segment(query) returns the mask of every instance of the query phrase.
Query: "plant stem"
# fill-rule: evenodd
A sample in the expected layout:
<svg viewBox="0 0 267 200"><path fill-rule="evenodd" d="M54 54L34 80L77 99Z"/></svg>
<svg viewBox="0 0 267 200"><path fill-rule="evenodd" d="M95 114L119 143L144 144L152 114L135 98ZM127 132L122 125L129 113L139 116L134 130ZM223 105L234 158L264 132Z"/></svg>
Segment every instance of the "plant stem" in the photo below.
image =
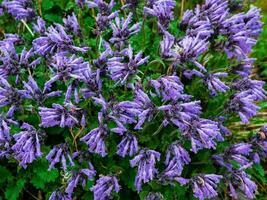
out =
<svg viewBox="0 0 267 200"><path fill-rule="evenodd" d="M34 34L28 25L25 21L25 20L22 19L21 21L26 28L32 36L33 38L34 36Z"/></svg>
<svg viewBox="0 0 267 200"><path fill-rule="evenodd" d="M181 4L180 15L181 20L183 16L184 8L185 0L181 0Z"/></svg>

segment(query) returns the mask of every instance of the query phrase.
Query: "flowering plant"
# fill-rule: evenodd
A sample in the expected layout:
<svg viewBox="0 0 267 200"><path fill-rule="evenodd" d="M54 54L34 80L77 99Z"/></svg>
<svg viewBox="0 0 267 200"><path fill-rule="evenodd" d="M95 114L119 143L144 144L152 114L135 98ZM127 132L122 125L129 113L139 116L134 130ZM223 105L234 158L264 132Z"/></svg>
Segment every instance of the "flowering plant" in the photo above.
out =
<svg viewBox="0 0 267 200"><path fill-rule="evenodd" d="M1 5L1 14L11 16L27 29L22 33L6 33L0 43L0 157L4 164L0 170L9 172L9 168L16 167L18 172L27 174L17 176L17 190L23 189L37 191L40 196L44 195L51 200L66 199L90 199L101 200L113 198L169 199L183 199L196 198L201 200L217 197L238 199L243 198L255 199L258 192L257 185L249 171L267 157L267 125L245 140L238 140L227 127L228 122L238 117L243 124L248 124L258 111L257 102L267 99L263 81L250 79L255 58L250 57L252 50L262 30L263 25L260 10L254 6L241 13L233 6L234 2L225 0L208 0L191 10L186 10L179 20L175 13L178 3L173 0L148 0L143 2L124 0L120 2L99 0L78 0L67 4L67 13L63 19L56 20L46 15L42 16L40 6L30 0L4 0ZM11 196L7 189L4 197L15 200L18 196ZM16 181L7 178L2 181L11 184ZM40 171L40 175L31 179L24 178L36 175ZM53 7L54 1L47 5Z"/></svg>

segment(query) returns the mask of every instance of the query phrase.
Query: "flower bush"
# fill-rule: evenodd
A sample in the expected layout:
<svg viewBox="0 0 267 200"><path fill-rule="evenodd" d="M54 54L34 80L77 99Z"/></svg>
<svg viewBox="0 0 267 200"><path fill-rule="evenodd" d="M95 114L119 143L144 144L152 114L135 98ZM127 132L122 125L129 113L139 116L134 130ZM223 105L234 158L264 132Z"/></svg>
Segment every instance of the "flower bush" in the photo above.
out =
<svg viewBox="0 0 267 200"><path fill-rule="evenodd" d="M262 172L261 161L267 157L267 126L264 126L255 133L244 140L237 139L226 126L228 122L238 117L243 124L248 124L259 110L257 102L267 99L263 81L250 79L255 58L250 57L253 48L262 30L263 23L260 9L252 6L247 10L237 5L241 3L224 0L208 0L190 10L186 10L180 20L177 14L178 3L173 0L126 1L80 0L62 6L66 9L61 18L56 15L43 15L39 3L31 0L4 0L1 4L0 12L3 18L12 16L25 30L21 32L4 33L4 37L0 42L1 53L0 58L0 156L1 160L0 174L5 174L1 183L8 183L4 193L6 199L17 199L19 194L13 191L25 190L29 198L42 199L44 195L49 200L68 199L90 199L101 200L114 198L129 199L187 199L196 198L201 200L213 198L254 199L259 193L257 183L251 175L255 169ZM42 6L44 10L50 10L57 1L46 1ZM39 195L34 196L31 191Z"/></svg>

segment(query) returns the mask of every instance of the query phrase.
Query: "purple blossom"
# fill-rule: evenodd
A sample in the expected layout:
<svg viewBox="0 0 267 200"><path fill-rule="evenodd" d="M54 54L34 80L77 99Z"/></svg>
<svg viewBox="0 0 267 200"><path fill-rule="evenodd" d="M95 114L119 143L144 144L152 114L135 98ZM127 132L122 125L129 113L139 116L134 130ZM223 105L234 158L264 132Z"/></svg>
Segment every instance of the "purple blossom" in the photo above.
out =
<svg viewBox="0 0 267 200"><path fill-rule="evenodd" d="M80 185L84 188L85 188L87 180L92 180L96 174L96 171L94 169L92 164L90 162L89 164L89 168L80 169L79 172L72 171L72 175L70 179L68 181L67 188L66 186L65 193L66 193L70 196L72 196L74 188L75 188L79 185Z"/></svg>
<svg viewBox="0 0 267 200"><path fill-rule="evenodd" d="M62 51L73 52L78 52L85 53L88 51L88 47L82 47L74 46L73 41L70 35L67 35L67 34L64 27L63 26L59 24L55 24L54 26L50 26L45 33L45 35L35 39L32 42L35 53L36 53L42 56L46 56L48 54L54 54Z"/></svg>
<svg viewBox="0 0 267 200"><path fill-rule="evenodd" d="M44 90L42 91L38 86L36 82L33 78L34 77L30 76L28 77L28 81L27 83L23 81L24 87L28 92L31 97L31 99L35 100L37 103L42 104L43 104L46 99L50 97L59 96L60 96L62 92L60 91L55 91L49 92Z"/></svg>
<svg viewBox="0 0 267 200"><path fill-rule="evenodd" d="M61 162L63 170L66 171L67 171L67 165L74 166L74 165L70 151L70 150L67 144L58 144L60 145L55 145L51 151L50 149L50 151L46 157L46 158L50 164L49 167L49 171L54 168L54 167L57 163ZM68 159L68 164L67 162Z"/></svg>
<svg viewBox="0 0 267 200"><path fill-rule="evenodd" d="M17 54L13 42L6 42L6 45L1 49L2 53L0 57L0 61L2 62L2 65L0 65L0 75L6 78L7 76L11 75L15 75L16 77L16 83L18 83L20 79L20 76L22 69L27 69L29 70L33 68L40 63L41 58L33 59L32 58L34 55L33 48L28 51L24 48L20 54Z"/></svg>
<svg viewBox="0 0 267 200"><path fill-rule="evenodd" d="M112 32L113 34L109 41L113 44L119 49L122 49L125 45L127 41L131 35L135 34L140 31L141 23L137 23L130 27L129 26L132 20L132 18L133 14L131 12L126 19L117 17L115 19L115 23L112 23L111 26L113 32Z"/></svg>
<svg viewBox="0 0 267 200"><path fill-rule="evenodd" d="M160 53L162 58L168 58L175 57L175 53L172 50L173 45L174 47L175 40L174 36L169 33L170 32L164 31L163 39L160 43L160 48L161 52Z"/></svg>
<svg viewBox="0 0 267 200"><path fill-rule="evenodd" d="M107 155L105 141L105 137L106 139L109 130L106 124L104 124L103 114L100 112L98 113L99 127L96 128L90 131L87 135L83 136L80 140L85 143L86 143L88 147L88 151L92 153L96 153L102 156L103 157Z"/></svg>
<svg viewBox="0 0 267 200"><path fill-rule="evenodd" d="M53 72L53 76L50 80L45 83L45 88L49 90L51 86L55 81L60 80L66 81L72 78L79 79L86 71L90 70L90 66L89 63L84 61L82 57L77 57L73 55L69 57L65 54L59 53L52 57L52 62L51 60L50 66L52 67L51 70Z"/></svg>
<svg viewBox="0 0 267 200"><path fill-rule="evenodd" d="M77 36L81 36L81 29L76 16L75 13L72 13L72 15L69 15L65 18L63 20L65 26L68 31L73 33L73 34Z"/></svg>
<svg viewBox="0 0 267 200"><path fill-rule="evenodd" d="M58 191L54 191L49 198L49 200L60 200L58 199L63 200L72 200L71 196L68 195L61 192L62 191L56 190Z"/></svg>
<svg viewBox="0 0 267 200"><path fill-rule="evenodd" d="M14 157L20 162L20 166L24 167L22 168L27 168L27 165L31 163L39 157L43 156L42 155L40 142L41 136L42 136L40 131L38 131L32 126L26 123L23 123L21 127L24 131L22 131L18 133L13 136L15 143L12 147L12 149L14 152Z"/></svg>
<svg viewBox="0 0 267 200"><path fill-rule="evenodd" d="M252 49L252 47L256 44L256 40L262 30L262 24L261 19L260 10L254 7L253 7L246 13L242 13L234 15L223 22L223 26L220 30L221 34L225 35L228 37L223 46L225 51L230 59L234 57L240 60L246 58L246 55L250 53Z"/></svg>
<svg viewBox="0 0 267 200"><path fill-rule="evenodd" d="M249 76L251 73L253 66L254 61L257 59L254 58L247 58L243 59L238 65L232 67L231 70L232 73L238 74L242 77L244 78Z"/></svg>
<svg viewBox="0 0 267 200"><path fill-rule="evenodd" d="M105 74L107 69L106 70L107 66L108 58L112 56L114 53L109 43L105 41L103 41L102 45L105 49L99 56L99 57L94 60L93 61L94 65L99 69L102 71L100 72Z"/></svg>
<svg viewBox="0 0 267 200"><path fill-rule="evenodd" d="M232 88L237 90L240 91L245 91L252 96L253 96L255 102L256 101L262 100L266 99L266 92L263 87L265 83L264 81L256 80L252 80L248 78L243 78L245 79L241 79L233 83Z"/></svg>
<svg viewBox="0 0 267 200"><path fill-rule="evenodd" d="M186 36L179 42L175 44L173 50L172 48L173 54L175 56L174 58L177 64L183 64L187 62L193 63L198 69L199 70L203 72L206 72L206 70L204 66L198 62L197 63L197 58L208 49L208 43L198 37L192 37Z"/></svg>
<svg viewBox="0 0 267 200"><path fill-rule="evenodd" d="M253 159L255 163L259 163L261 159L263 159L267 158L267 127L266 125L262 127L261 128L257 133L257 134L252 137L250 143L252 144L253 154Z"/></svg>
<svg viewBox="0 0 267 200"><path fill-rule="evenodd" d="M150 99L149 97L141 88L137 87L135 91L135 97L134 102L138 105L140 113L138 115L138 122L135 127L135 129L141 129L141 127L145 122L146 120L151 121L158 109Z"/></svg>
<svg viewBox="0 0 267 200"><path fill-rule="evenodd" d="M138 167L138 169L137 174L135 180L135 186L138 192L140 192L142 187L142 182L145 183L146 183L153 180L155 175L158 173L158 170L155 168L156 162L160 160L160 153L157 152L157 151L146 149L142 149L139 153L139 154L134 157L130 162L131 167L139 166Z"/></svg>
<svg viewBox="0 0 267 200"><path fill-rule="evenodd" d="M107 15L103 15L99 13L98 12L96 19L96 33L99 35L107 28L109 27L111 21L115 18L119 16L118 11L114 12L106 16Z"/></svg>
<svg viewBox="0 0 267 200"><path fill-rule="evenodd" d="M146 195L145 200L163 200L164 198L162 194L158 192L149 192L147 196Z"/></svg>
<svg viewBox="0 0 267 200"><path fill-rule="evenodd" d="M100 71L99 69L93 72L89 70L85 70L79 78L77 77L79 80L79 81L83 82L85 86L84 87L80 89L80 91L83 95L85 99L92 97L95 97L99 95L102 89L102 81L100 77Z"/></svg>
<svg viewBox="0 0 267 200"><path fill-rule="evenodd" d="M21 104L24 98L30 98L30 96L26 90L19 90L11 86L5 79L0 77L0 107L11 106L9 110L12 111L16 110Z"/></svg>
<svg viewBox="0 0 267 200"><path fill-rule="evenodd" d="M46 23L42 18L38 16L36 23L33 24L33 30L34 32L39 34L44 35L46 31Z"/></svg>
<svg viewBox="0 0 267 200"><path fill-rule="evenodd" d="M201 112L201 110L200 101L193 101L191 102L184 102L186 103L179 102L175 102L171 104L158 107L158 111L159 110L163 111L164 115L165 118L163 122L165 126L170 123L171 124L173 124L178 127L182 130L184 130L190 127L191 126L190 122L193 118L198 117L198 116Z"/></svg>
<svg viewBox="0 0 267 200"><path fill-rule="evenodd" d="M91 189L91 190L94 194L94 200L102 200L109 199L110 195L111 197L112 192L114 192L118 193L120 189L120 186L116 177L114 176L101 176L96 182L96 183Z"/></svg>
<svg viewBox="0 0 267 200"><path fill-rule="evenodd" d="M204 15L199 9L199 7L194 11L198 14L196 14L191 10L186 10L184 14L181 22L180 25L181 28L186 30L186 34L189 36L194 37L198 37L202 39L208 39L214 32L212 25L210 21L207 17L204 17Z"/></svg>
<svg viewBox="0 0 267 200"><path fill-rule="evenodd" d="M7 115L2 113L1 115L0 113L0 145L6 142L9 142L11 138L10 135L10 125L18 125L18 123L11 118L13 116L7 116Z"/></svg>
<svg viewBox="0 0 267 200"><path fill-rule="evenodd" d="M238 199L240 194L241 197L245 197L251 199L255 198L255 193L257 189L257 185L252 181L250 176L244 171L250 164L248 165L246 165L239 169L231 172L230 176L227 182L229 187L230 196L236 199Z"/></svg>
<svg viewBox="0 0 267 200"><path fill-rule="evenodd" d="M2 5L7 11L10 14L17 20L23 20L21 19L27 20L31 20L34 16L35 18L35 13L33 9L32 10L33 2L30 0L4 0L2 3Z"/></svg>
<svg viewBox="0 0 267 200"><path fill-rule="evenodd" d="M259 37L259 36L262 31L263 24L262 19L261 10L259 8L252 6L249 11L245 14L244 19L246 26L245 28L248 33L249 37L255 38L255 39Z"/></svg>
<svg viewBox="0 0 267 200"><path fill-rule="evenodd" d="M229 170L233 169L232 168L231 162L233 161L237 162L241 167L250 163L250 161L248 158L248 157L252 151L252 146L251 144L243 143L238 143L226 149L223 154L213 156L213 159L220 165L227 168Z"/></svg>
<svg viewBox="0 0 267 200"><path fill-rule="evenodd" d="M213 198L217 196L218 194L216 190L217 186L217 185L223 177L224 176L213 174L201 174L196 176L190 181L192 181L194 197L199 198L197 199L203 200L206 198Z"/></svg>
<svg viewBox="0 0 267 200"><path fill-rule="evenodd" d="M218 126L220 130L220 132L221 132L223 136L228 136L232 135L231 131L225 126L223 124L225 121L225 117L221 116L219 116L216 121L218 122Z"/></svg>
<svg viewBox="0 0 267 200"><path fill-rule="evenodd" d="M98 8L99 12L96 17L96 22L97 34L99 34L103 31L108 27L110 22L116 17L118 17L118 15L119 11L112 12L112 10L115 5L116 4L114 0L112 0L108 3L102 0L94 0L92 1L88 1L86 2L89 8Z"/></svg>
<svg viewBox="0 0 267 200"><path fill-rule="evenodd" d="M117 154L121 156L121 157L125 157L127 155L132 157L133 156L137 153L139 148L138 149L138 144L137 139L134 134L129 133L127 133L123 135L123 138L119 144L118 143L117 150Z"/></svg>
<svg viewBox="0 0 267 200"><path fill-rule="evenodd" d="M253 104L254 98L254 96L249 93L251 92L247 91L242 91L244 92L235 93L237 94L233 95L228 104L227 108L229 111L236 112L238 113L241 119L242 123L248 123L249 119L257 114L257 112L259 108L255 105Z"/></svg>
<svg viewBox="0 0 267 200"><path fill-rule="evenodd" d="M209 73L206 77L205 75L204 81L210 91L212 96L217 95L218 92L222 92L223 93L230 89L225 83L220 80L220 78L223 78L228 76L228 74L227 73L219 72L218 73L210 74Z"/></svg>
<svg viewBox="0 0 267 200"><path fill-rule="evenodd" d="M191 160L190 157L189 153L178 143L180 142L173 142L169 147L167 151L166 156L165 164L167 167L165 171L169 171L169 169L175 169L174 173L178 176L180 176L182 172L184 165L189 164Z"/></svg>
<svg viewBox="0 0 267 200"><path fill-rule="evenodd" d="M165 28L163 29L167 29L170 23L174 18L173 14L173 10L175 6L175 1L171 1L168 3L165 1L156 1L153 5L153 7L152 8L146 7L144 7L144 13L148 15L150 15L156 17L158 22L160 25L161 26Z"/></svg>
<svg viewBox="0 0 267 200"><path fill-rule="evenodd" d="M220 130L218 126L218 123L208 119L196 118L188 122L185 129L182 131L182 135L186 137L190 140L191 140L191 149L195 154L199 150L204 148L211 149L215 149L216 145L216 141L223 141L223 138L220 132Z"/></svg>
<svg viewBox="0 0 267 200"><path fill-rule="evenodd" d="M184 87L180 80L178 76L172 75L174 76L167 76L159 78L156 80L151 80L150 83L154 88L158 96L162 96L162 101L167 101L171 100L174 101L188 99L191 97L189 95L183 94Z"/></svg>
<svg viewBox="0 0 267 200"><path fill-rule="evenodd" d="M124 84L135 75L138 73L138 67L142 65L147 62L149 57L142 58L142 52L140 52L136 55L133 55L133 50L130 44L128 48L124 50L125 55L128 60L128 62L124 62L122 61L126 58L120 57L114 57L109 59L107 63L107 67L110 74L111 79L117 81L117 83Z"/></svg>
<svg viewBox="0 0 267 200"><path fill-rule="evenodd" d="M39 114L41 117L41 126L44 127L48 127L59 126L63 128L64 127L72 127L76 125L79 125L84 126L86 122L85 121L85 115L82 109L74 106L75 105L69 104L61 105L57 104L53 103L55 104L52 104L52 108L40 107L39 108Z"/></svg>

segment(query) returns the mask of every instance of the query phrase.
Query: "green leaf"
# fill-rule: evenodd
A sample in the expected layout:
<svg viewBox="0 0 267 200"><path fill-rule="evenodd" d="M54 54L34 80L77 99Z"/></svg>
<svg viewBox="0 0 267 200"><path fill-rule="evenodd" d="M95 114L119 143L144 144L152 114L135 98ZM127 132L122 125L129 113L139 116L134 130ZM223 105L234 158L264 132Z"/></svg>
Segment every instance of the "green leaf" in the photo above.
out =
<svg viewBox="0 0 267 200"><path fill-rule="evenodd" d="M0 180L0 184L4 183L6 180L12 180L13 176L12 178L12 175L9 170L8 171L5 167L1 166L0 167L0 175L1 179Z"/></svg>
<svg viewBox="0 0 267 200"><path fill-rule="evenodd" d="M8 186L5 192L5 195L6 199L10 200L14 200L18 199L20 193L23 188L26 181L27 180L21 179L19 179L15 182L11 181Z"/></svg>
<svg viewBox="0 0 267 200"><path fill-rule="evenodd" d="M51 9L54 5L53 1L49 0L43 0L42 3L42 9L45 11Z"/></svg>

